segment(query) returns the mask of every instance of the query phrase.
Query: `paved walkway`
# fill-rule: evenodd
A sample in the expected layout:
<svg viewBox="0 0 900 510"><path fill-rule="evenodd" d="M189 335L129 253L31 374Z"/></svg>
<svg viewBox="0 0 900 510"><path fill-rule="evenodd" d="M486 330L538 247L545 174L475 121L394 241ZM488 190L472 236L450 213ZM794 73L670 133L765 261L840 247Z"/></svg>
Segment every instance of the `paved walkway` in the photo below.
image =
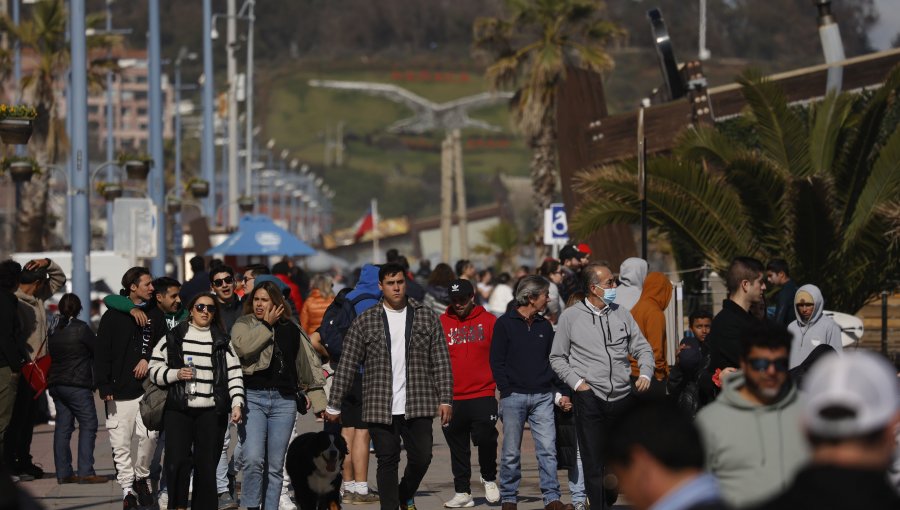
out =
<svg viewBox="0 0 900 510"><path fill-rule="evenodd" d="M42 465L47 473L44 479L21 483L20 486L34 496L46 509L121 509L121 490L114 480L114 470L102 403L97 399L97 406L100 423L95 450L95 467L97 474L109 477L111 482L96 485L56 484L52 448L54 428L48 425L38 425L35 430L32 452L34 462ZM443 502L452 498L454 492L450 464L449 452L439 425L434 428L434 455L432 463L416 497L417 506L421 510L436 510L442 508ZM543 508L540 498L537 467L530 433L526 430L523 442L523 468L519 507L523 510L534 510ZM477 507L488 508L481 486L477 478L478 469L475 465L472 470L476 477L472 484ZM308 415L300 418L299 425L303 432L321 430L321 423L317 423L312 416ZM560 477L564 503L569 501L565 471L560 471ZM375 459L373 454L370 458L369 482L375 486ZM351 506L361 510L378 509L377 504ZM72 442L73 455L77 455L77 429ZM473 450L473 464L477 461Z"/></svg>

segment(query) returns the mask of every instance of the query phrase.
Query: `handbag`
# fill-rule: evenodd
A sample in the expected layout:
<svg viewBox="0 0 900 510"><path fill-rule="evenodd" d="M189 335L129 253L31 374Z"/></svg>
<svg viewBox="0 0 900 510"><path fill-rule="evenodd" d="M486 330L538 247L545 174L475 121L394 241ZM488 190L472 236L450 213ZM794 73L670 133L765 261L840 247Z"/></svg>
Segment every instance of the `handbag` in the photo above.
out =
<svg viewBox="0 0 900 510"><path fill-rule="evenodd" d="M287 368L284 354L278 345L274 338L274 332L273 334L273 352L272 363L276 374L282 375ZM297 384L296 388L292 395L294 399L298 413L304 416L307 412L307 399L306 394L301 387ZM302 352L298 352L298 356L302 354Z"/></svg>
<svg viewBox="0 0 900 510"><path fill-rule="evenodd" d="M35 392L33 399L36 400L48 388L48 380L47 380L52 360L48 352L42 356L38 356L33 360L26 363L22 366L21 371L24 378ZM46 336L38 351L38 355L43 351L47 341Z"/></svg>

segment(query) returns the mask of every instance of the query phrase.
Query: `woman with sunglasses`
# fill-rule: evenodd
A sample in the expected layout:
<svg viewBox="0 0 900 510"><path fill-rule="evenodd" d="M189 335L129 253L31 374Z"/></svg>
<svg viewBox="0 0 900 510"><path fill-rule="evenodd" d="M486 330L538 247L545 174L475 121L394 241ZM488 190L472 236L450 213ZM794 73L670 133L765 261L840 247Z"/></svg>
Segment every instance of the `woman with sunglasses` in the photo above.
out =
<svg viewBox="0 0 900 510"><path fill-rule="evenodd" d="M264 508L271 510L278 508L284 478L282 469L289 440L296 420L298 388L304 388L309 398L299 404L308 408L311 400L315 413L324 410L325 404L321 366L306 335L293 319L284 297L274 282L266 281L256 285L245 301L245 314L235 324L232 330L233 345L242 365L247 398L245 422L240 431L243 471L241 506L250 509Z"/></svg>
<svg viewBox="0 0 900 510"><path fill-rule="evenodd" d="M241 423L244 394L240 362L230 347L228 337L221 327L213 297L205 292L193 297L188 306L189 320L179 324L162 338L153 351L149 372L153 382L168 389L163 426L166 434L165 465L169 487L168 509L183 509L188 507L189 483L193 471L194 482L191 509L218 509L216 469L229 417L232 422Z"/></svg>

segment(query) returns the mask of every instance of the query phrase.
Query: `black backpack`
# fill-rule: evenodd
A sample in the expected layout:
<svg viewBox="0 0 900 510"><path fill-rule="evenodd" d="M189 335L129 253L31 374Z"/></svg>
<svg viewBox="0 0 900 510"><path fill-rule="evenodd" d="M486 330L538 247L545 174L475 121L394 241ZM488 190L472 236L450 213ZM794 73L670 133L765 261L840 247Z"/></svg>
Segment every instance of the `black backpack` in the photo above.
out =
<svg viewBox="0 0 900 510"><path fill-rule="evenodd" d="M343 346L343 339L357 315L355 308L356 304L367 299L380 299L379 295L363 293L351 300L347 298L347 294L354 289L346 288L340 291L325 311L319 331L321 342L326 348L331 359L331 364L334 368L340 360Z"/></svg>

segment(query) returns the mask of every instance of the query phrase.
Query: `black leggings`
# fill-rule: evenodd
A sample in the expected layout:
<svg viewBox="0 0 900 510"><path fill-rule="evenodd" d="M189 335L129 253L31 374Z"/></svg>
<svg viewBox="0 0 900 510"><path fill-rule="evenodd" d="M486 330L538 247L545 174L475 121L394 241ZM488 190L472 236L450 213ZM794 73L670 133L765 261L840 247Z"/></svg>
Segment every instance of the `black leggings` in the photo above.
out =
<svg viewBox="0 0 900 510"><path fill-rule="evenodd" d="M166 409L164 419L164 429L166 434L165 455L165 466L169 489L169 509L188 507L190 480L192 470L194 478L193 498L190 507L195 510L215 510L219 507L216 480L216 470L224 441L224 436L227 426L226 415L216 412L214 408L190 408L185 411Z"/></svg>

